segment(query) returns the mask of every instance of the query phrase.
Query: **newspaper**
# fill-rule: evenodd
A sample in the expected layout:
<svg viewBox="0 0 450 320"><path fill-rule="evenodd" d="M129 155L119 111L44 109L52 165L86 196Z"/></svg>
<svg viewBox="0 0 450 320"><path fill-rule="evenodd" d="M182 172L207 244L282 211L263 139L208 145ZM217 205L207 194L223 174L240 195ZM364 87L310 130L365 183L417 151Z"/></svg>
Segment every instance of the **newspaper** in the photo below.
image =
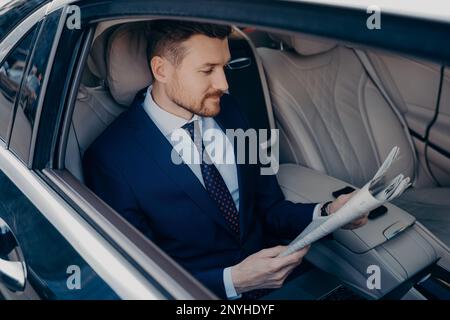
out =
<svg viewBox="0 0 450 320"><path fill-rule="evenodd" d="M288 247L280 256L285 256L297 251L329 234L387 202L392 200L402 194L404 190L411 185L409 177L406 177L402 174L397 175L394 179L387 181L386 174L392 163L398 158L399 153L399 149L397 146L392 149L387 157L372 179L359 190L354 193L347 203L334 213L326 217L321 217L314 220L300 233L300 235L291 242Z"/></svg>

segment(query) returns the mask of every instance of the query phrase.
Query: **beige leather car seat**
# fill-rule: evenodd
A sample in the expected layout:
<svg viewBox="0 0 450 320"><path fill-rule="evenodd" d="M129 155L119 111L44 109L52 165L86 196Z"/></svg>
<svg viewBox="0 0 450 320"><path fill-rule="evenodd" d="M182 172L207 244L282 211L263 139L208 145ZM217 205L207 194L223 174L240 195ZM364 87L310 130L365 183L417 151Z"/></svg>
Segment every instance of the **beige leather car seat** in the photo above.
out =
<svg viewBox="0 0 450 320"><path fill-rule="evenodd" d="M112 30L108 29L95 39L87 63L90 72L97 78L100 85L95 87L89 87L83 84L80 87L73 113L66 152L66 168L83 183L82 156L90 145L109 125L113 120L130 106L137 92L151 83L151 76L146 57L146 47L147 41L144 35L143 23L134 23L121 26Z"/></svg>
<svg viewBox="0 0 450 320"><path fill-rule="evenodd" d="M308 167L360 187L372 177L381 163L393 146L399 146L401 151L400 159L392 169L396 173L403 173L414 179L416 171L415 164L416 155L410 144L398 118L368 75L354 50L325 39L300 34L295 36L272 35L284 44L285 50L262 48L257 49L263 64L269 88L275 120L280 133L280 159L282 163L294 163ZM417 189L413 188L406 193L396 203L412 214L448 245L450 245L450 188L435 188Z"/></svg>

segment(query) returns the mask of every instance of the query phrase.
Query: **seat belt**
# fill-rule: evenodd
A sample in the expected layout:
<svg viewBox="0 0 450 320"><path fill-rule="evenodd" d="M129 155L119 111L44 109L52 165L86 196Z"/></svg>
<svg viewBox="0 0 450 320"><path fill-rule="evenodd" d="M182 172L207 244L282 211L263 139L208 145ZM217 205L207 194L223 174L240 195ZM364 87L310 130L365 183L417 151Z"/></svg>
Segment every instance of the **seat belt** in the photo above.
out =
<svg viewBox="0 0 450 320"><path fill-rule="evenodd" d="M370 79L371 79L382 95L400 122L404 130L409 144L413 154L413 159L414 177L412 185L416 182L418 172L417 157L414 144L410 134L408 126L404 117L401 111L397 107L389 95L371 62L366 52L362 51L363 50L353 48L353 49L363 66Z"/></svg>

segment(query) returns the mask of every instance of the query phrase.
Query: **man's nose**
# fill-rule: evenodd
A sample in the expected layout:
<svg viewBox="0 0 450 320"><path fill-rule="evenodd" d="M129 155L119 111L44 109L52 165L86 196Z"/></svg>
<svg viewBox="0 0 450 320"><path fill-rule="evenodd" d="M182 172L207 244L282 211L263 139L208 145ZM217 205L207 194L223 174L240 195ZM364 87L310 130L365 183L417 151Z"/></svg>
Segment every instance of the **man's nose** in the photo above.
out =
<svg viewBox="0 0 450 320"><path fill-rule="evenodd" d="M215 78L214 79L213 85L214 89L219 90L220 90L223 92L227 91L228 89L228 83L226 78L225 73L222 69L219 73L218 71L217 74Z"/></svg>

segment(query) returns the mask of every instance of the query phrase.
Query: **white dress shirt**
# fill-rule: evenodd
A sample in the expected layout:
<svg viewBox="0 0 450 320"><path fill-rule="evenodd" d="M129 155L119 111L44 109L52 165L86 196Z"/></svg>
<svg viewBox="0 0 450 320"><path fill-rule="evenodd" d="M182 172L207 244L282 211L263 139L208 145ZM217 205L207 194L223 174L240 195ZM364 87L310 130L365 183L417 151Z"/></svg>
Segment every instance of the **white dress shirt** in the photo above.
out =
<svg viewBox="0 0 450 320"><path fill-rule="evenodd" d="M195 115L189 120L177 116L166 111L157 105L151 94L152 86L149 86L143 105L145 111L161 132L172 145L178 150L188 148L193 154L183 152L179 154L183 161L192 171L202 185L205 187L199 162L192 161L192 154L199 159L199 152L191 139L174 140L174 133L189 122L198 120L201 136L210 129L214 129L216 133L222 134L222 139L215 139L211 141L205 149L211 159L221 175L232 197L238 211L239 211L239 190L236 163L229 164L215 161L216 158L212 156L212 150L217 146L225 148L227 153L230 152L234 159L234 151L230 141L220 127L212 117L202 117ZM231 278L231 267L224 268L223 278L226 294L229 299L235 299L242 296L237 294ZM313 219L319 218L320 213L320 204L314 208ZM225 145L221 143L216 145L218 140L225 141Z"/></svg>

